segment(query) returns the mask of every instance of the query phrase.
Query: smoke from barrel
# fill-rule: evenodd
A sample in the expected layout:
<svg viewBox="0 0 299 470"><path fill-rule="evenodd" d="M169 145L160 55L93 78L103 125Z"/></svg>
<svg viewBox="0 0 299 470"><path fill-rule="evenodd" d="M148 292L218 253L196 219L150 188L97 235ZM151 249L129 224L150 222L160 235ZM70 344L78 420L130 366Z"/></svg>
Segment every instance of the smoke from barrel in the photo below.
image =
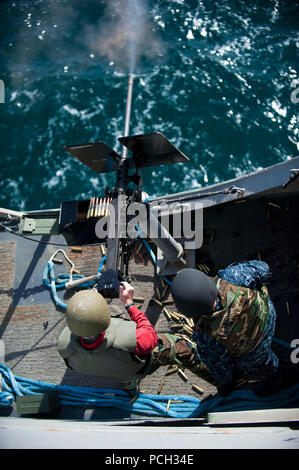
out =
<svg viewBox="0 0 299 470"><path fill-rule="evenodd" d="M147 0L124 0L118 1L106 0L104 14L96 25L87 25L85 32L85 41L89 49L95 56L99 56L108 59L109 63L115 70L127 73L131 75L144 72L149 65L151 69L153 65L161 62L167 56L167 47L157 32L154 17L147 3Z"/></svg>

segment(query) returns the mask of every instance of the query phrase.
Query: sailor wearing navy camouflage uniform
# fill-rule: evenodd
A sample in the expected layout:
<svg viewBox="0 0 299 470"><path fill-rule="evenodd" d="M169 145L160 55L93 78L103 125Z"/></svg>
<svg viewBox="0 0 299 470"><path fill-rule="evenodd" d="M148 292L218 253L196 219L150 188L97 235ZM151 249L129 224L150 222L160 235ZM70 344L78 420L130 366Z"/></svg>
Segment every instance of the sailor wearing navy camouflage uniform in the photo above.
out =
<svg viewBox="0 0 299 470"><path fill-rule="evenodd" d="M253 260L245 262L235 263L224 269L220 270L215 278L211 278L200 271L193 269L184 269L175 276L172 286L172 296L177 307L184 315L194 317L195 325L193 337L200 357L217 383L218 390L223 394L228 393L243 382L257 382L255 389L256 393L266 395L288 384L289 379L283 371L278 358L271 348L275 330L276 313L265 283L269 275L269 267L265 262Z"/></svg>

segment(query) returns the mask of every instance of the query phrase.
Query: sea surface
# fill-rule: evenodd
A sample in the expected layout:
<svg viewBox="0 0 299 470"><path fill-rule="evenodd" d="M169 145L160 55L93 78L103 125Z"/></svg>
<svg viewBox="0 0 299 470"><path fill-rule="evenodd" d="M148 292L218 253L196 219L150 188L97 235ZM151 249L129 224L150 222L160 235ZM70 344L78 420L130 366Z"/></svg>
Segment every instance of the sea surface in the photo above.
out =
<svg viewBox="0 0 299 470"><path fill-rule="evenodd" d="M5 102L0 104L0 206L17 210L29 210L59 207L61 201L101 196L106 186L114 188L115 174L97 174L67 154L63 146L103 141L118 152L122 150L117 138L123 136L128 74L135 73L130 129L131 135L158 131L190 158L188 163L143 169L144 190L152 196L173 193L211 185L243 175L299 155L298 124L299 94L299 2L294 0L119 0L42 0L24 1L0 1L0 76Z"/></svg>

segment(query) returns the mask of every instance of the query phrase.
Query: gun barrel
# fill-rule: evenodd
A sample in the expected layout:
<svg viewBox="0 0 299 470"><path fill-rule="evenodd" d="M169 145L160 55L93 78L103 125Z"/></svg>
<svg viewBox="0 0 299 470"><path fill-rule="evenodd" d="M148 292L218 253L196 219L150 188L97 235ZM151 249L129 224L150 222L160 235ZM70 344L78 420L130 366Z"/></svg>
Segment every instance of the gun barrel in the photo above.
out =
<svg viewBox="0 0 299 470"><path fill-rule="evenodd" d="M128 85L127 96L126 107L125 118L124 133L124 137L128 136L129 134L130 122L131 111L132 101L133 83L134 79L134 75L130 74L128 78ZM127 159L128 152L127 148L123 146L122 148L121 155L121 159L123 160Z"/></svg>
<svg viewBox="0 0 299 470"><path fill-rule="evenodd" d="M113 298L119 296L119 269L118 271L119 263L120 240L116 237L107 237L107 254L105 270L97 286L97 290L103 294L104 296ZM114 223L116 228L118 227L120 214L126 211L126 206L124 200L120 201L118 197L119 194L123 194L127 190L128 180L129 161L128 158L128 149L123 146L121 153L121 159L117 174L115 193L110 201L115 210L115 215L116 219L113 221L109 216L108 223L108 234L110 231L110 224ZM132 101L133 83L134 77L131 73L128 78L128 85L126 106L124 130L124 135L126 138L129 134ZM106 212L106 202L104 199L103 208L104 215ZM107 209L108 207L108 199L107 201Z"/></svg>

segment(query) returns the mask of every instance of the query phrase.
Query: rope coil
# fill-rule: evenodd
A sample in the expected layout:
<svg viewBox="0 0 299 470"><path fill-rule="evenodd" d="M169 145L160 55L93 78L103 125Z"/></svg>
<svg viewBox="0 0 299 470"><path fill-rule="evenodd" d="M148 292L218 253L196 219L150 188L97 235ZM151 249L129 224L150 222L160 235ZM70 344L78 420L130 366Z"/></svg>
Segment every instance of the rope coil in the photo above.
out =
<svg viewBox="0 0 299 470"><path fill-rule="evenodd" d="M73 263L62 249L58 249L49 259L43 273L43 282L46 287L50 289L54 301L57 306L65 310L67 308L67 304L60 299L57 293L57 290L65 288L67 282L84 278L83 274L72 274L75 267ZM64 256L67 262L71 265L70 274L60 274L55 277L54 270L54 265L53 260L58 252L61 252ZM98 283L98 279L80 284L80 288L92 288L97 281ZM101 274L104 264L106 260L106 255L101 260L99 265L98 272L99 276Z"/></svg>
<svg viewBox="0 0 299 470"><path fill-rule="evenodd" d="M85 387L78 387L66 385L59 385L37 381L35 380L14 376L7 366L0 364L0 373L2 373L3 391L0 391L0 406L11 406L16 396L29 395L50 392L55 392L59 394L60 404L67 406L78 406L109 407L118 408L138 414L154 416L168 416L176 418L186 418L194 416L194 412L199 406L200 400L196 398L187 396L151 395L141 393L135 401L130 404L131 398L125 391L116 389L96 389ZM166 411L169 399L171 403L170 409Z"/></svg>
<svg viewBox="0 0 299 470"><path fill-rule="evenodd" d="M264 397L257 396L252 390L236 390L226 397L216 396L201 402L199 398L189 396L140 394L134 403L130 403L131 398L123 390L105 389L93 389L93 388L51 384L30 379L14 376L7 366L0 364L1 383L0 398L0 406L11 406L16 396L36 394L50 392L55 392L59 394L60 404L65 406L102 407L111 407L126 410L135 414L179 418L190 418L201 417L210 412L235 411L278 408L291 408L299 405L299 384L279 391L272 395Z"/></svg>

